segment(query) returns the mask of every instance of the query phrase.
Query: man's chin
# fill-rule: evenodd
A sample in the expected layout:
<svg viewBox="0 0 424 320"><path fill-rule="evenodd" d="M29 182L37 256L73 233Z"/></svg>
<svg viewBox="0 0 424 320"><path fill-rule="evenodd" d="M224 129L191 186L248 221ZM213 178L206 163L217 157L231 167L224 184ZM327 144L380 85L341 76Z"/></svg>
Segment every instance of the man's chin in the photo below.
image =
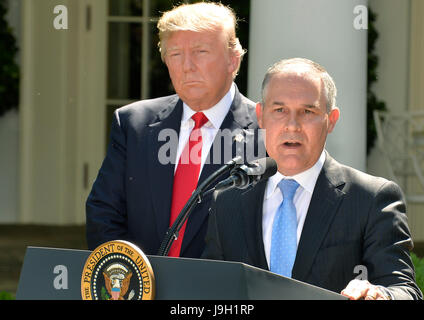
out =
<svg viewBox="0 0 424 320"><path fill-rule="evenodd" d="M199 111L208 109L215 105L218 102L212 101L211 101L210 97L206 96L202 90L191 90L191 93L183 96L179 95L182 100L195 111Z"/></svg>
<svg viewBox="0 0 424 320"><path fill-rule="evenodd" d="M281 173L286 176L292 176L301 172L305 170L304 169L302 165L302 163L300 163L299 159L300 158L295 155L290 155L282 157L277 161L278 171Z"/></svg>

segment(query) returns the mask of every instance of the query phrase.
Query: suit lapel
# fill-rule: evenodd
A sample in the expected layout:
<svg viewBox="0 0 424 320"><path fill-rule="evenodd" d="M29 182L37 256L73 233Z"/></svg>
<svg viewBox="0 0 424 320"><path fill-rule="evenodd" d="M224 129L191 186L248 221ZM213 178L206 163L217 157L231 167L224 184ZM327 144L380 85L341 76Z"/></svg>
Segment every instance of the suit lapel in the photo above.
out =
<svg viewBox="0 0 424 320"><path fill-rule="evenodd" d="M298 248L298 252L293 269L293 278L303 281L307 276L311 268L316 255L336 213L343 198L344 194L339 188L344 184L338 163L330 157L327 152L325 163L316 183L308 211L303 228Z"/></svg>
<svg viewBox="0 0 424 320"><path fill-rule="evenodd" d="M170 209L171 207L173 181L175 165L175 160L178 144L178 137L180 129L182 113L182 101L178 100L175 104L171 105L160 114L161 121L151 124L148 139L147 150L140 150L140 152L147 152L148 156L148 171L150 187L152 190L152 199L156 222L157 231L159 239L162 239L169 226ZM163 150L161 150L165 143L169 144L171 163L166 163L162 164L159 160L159 156ZM168 133L174 136L168 141L159 141L159 135L162 130L169 130Z"/></svg>
<svg viewBox="0 0 424 320"><path fill-rule="evenodd" d="M263 204L264 196L267 183L266 180L260 182L254 187L249 189L241 194L241 198L240 201L242 209L241 213L243 218L243 225L245 237L245 241L247 245L248 253L253 265L263 269L268 269L264 248L262 226Z"/></svg>
<svg viewBox="0 0 424 320"><path fill-rule="evenodd" d="M208 154L207 161L203 167L199 180L198 186L209 177L213 173L234 157L233 153L228 153L228 150L235 150L235 141L234 136L222 139L221 132L243 132L253 121L250 117L247 111L247 106L242 102L241 95L236 87L235 95L231 107L224 120ZM183 253L187 246L197 233L204 222L208 215L208 209L200 210L194 209L195 213L190 215L185 232L181 252ZM197 209L201 206L205 204L199 204Z"/></svg>
<svg viewBox="0 0 424 320"><path fill-rule="evenodd" d="M212 146L209 151L206 164L203 169L199 178L199 184L203 182L208 177L223 165L234 157L234 152L229 153L228 150L235 150L235 138L234 133L238 132L242 133L253 121L250 117L246 107L242 102L240 94L236 86L236 90L232 104L229 111L221 124L220 130L214 140ZM223 136L228 132L230 136Z"/></svg>

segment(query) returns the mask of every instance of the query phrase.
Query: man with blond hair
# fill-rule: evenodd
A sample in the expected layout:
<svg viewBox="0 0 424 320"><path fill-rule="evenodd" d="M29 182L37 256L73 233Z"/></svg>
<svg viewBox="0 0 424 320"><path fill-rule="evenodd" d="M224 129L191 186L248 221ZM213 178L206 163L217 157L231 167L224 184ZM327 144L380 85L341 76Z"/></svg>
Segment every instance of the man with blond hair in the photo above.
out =
<svg viewBox="0 0 424 320"><path fill-rule="evenodd" d="M212 202L204 258L244 262L263 269L340 293L351 299L422 299L422 293L415 283L413 266L409 253L413 245L406 215L405 200L399 187L394 183L383 178L375 177L338 163L325 149L327 135L333 131L341 113L336 104L336 87L332 78L322 66L308 59L295 58L280 61L271 67L266 74L262 86L262 100L256 107L259 126L266 131L265 145L269 156L276 161L278 170L275 175L249 189L225 191L217 194Z"/></svg>
<svg viewBox="0 0 424 320"><path fill-rule="evenodd" d="M257 147L256 134L248 134L256 131L257 127L254 104L239 92L234 82L244 53L235 31L237 19L232 9L221 4L209 3L184 4L164 13L158 23L161 56L168 69L176 94L170 96L137 102L115 110L111 133L111 141L105 158L86 204L88 247L92 249L108 240L121 239L133 242L147 254L156 254L167 230L171 226L196 187L231 158L239 154L246 155L246 150ZM199 257L203 250L210 196L204 198L196 207L180 231L169 252L169 256ZM253 160L245 157L245 161Z"/></svg>

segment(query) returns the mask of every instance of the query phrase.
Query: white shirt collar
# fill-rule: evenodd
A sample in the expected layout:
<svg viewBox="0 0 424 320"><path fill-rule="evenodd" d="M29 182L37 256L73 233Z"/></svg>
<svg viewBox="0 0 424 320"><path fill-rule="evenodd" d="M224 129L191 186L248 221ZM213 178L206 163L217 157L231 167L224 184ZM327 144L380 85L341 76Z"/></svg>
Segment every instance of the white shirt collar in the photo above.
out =
<svg viewBox="0 0 424 320"><path fill-rule="evenodd" d="M221 125L231 106L235 93L235 85L233 82L230 89L222 99L213 107L203 111L203 112L209 121L205 126L212 125L215 129L219 129ZM184 102L183 105L183 113L182 117L181 126L189 126L191 117L197 112L192 109Z"/></svg>
<svg viewBox="0 0 424 320"><path fill-rule="evenodd" d="M312 194L317 180L323 166L326 158L325 151L323 150L317 162L312 167L307 170L293 176L285 176L277 171L276 174L269 178L266 189L265 194L265 200L271 197L277 187L279 182L284 178L288 179L293 179L305 190Z"/></svg>

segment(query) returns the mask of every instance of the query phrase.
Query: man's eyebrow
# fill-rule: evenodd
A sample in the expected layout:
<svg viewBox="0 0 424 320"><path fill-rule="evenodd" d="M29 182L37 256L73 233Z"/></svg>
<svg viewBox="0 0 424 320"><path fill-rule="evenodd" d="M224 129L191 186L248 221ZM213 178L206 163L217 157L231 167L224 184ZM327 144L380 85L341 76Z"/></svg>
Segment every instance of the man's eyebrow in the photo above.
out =
<svg viewBox="0 0 424 320"><path fill-rule="evenodd" d="M312 109L319 109L319 106L314 104L303 104L304 107Z"/></svg>
<svg viewBox="0 0 424 320"><path fill-rule="evenodd" d="M213 45L210 44L201 42L202 43L196 43L191 46L191 49L204 48L209 48Z"/></svg>
<svg viewBox="0 0 424 320"><path fill-rule="evenodd" d="M173 51L178 50L181 48L177 46L172 46L174 47L169 47L168 46L167 51Z"/></svg>
<svg viewBox="0 0 424 320"><path fill-rule="evenodd" d="M210 47L210 45L205 43L195 43L189 48L193 49L205 47ZM175 46L169 47L168 46L167 51L171 51L182 50L182 47L178 45L173 45Z"/></svg>
<svg viewBox="0 0 424 320"><path fill-rule="evenodd" d="M282 101L273 101L272 105L285 106L287 105Z"/></svg>
<svg viewBox="0 0 424 320"><path fill-rule="evenodd" d="M310 109L319 109L318 105L314 104L302 104L302 106L303 106ZM283 102L285 101L273 101L272 105L282 106L286 106L287 105Z"/></svg>

